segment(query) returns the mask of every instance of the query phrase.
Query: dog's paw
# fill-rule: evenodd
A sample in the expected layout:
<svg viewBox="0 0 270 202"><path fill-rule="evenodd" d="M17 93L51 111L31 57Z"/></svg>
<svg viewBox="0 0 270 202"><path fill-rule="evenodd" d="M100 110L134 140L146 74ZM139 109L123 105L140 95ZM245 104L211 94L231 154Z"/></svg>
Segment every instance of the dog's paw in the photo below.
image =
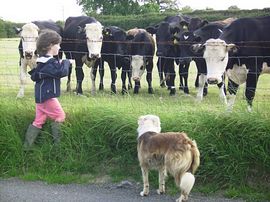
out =
<svg viewBox="0 0 270 202"><path fill-rule="evenodd" d="M157 189L157 194L161 195L164 194L165 194L165 190L163 190Z"/></svg>
<svg viewBox="0 0 270 202"><path fill-rule="evenodd" d="M143 191L141 191L140 194L142 196L148 196L149 193L147 193Z"/></svg>

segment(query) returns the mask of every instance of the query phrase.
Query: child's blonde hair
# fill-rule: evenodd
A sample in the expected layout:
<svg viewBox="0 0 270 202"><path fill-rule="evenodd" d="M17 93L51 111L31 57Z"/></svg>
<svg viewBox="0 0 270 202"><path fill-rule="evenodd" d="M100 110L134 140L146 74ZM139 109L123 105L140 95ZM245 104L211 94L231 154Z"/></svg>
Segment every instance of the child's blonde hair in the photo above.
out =
<svg viewBox="0 0 270 202"><path fill-rule="evenodd" d="M50 30L42 30L42 31L39 35L36 46L36 50L38 55L41 56L43 56L47 54L51 47L53 45L61 43L62 38L61 37L56 31Z"/></svg>

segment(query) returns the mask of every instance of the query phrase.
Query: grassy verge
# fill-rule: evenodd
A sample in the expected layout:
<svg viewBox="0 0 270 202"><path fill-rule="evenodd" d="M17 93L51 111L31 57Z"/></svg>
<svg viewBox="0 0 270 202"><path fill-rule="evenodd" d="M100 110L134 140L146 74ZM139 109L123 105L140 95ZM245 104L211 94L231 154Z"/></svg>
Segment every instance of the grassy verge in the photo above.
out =
<svg viewBox="0 0 270 202"><path fill-rule="evenodd" d="M91 182L95 179L106 175L111 176L114 181L128 178L141 182L141 175L138 163L136 149L136 138L137 118L141 115L149 113L159 115L162 123L162 131L185 131L191 137L197 141L201 154L201 166L196 174L197 178L195 190L209 194L224 190L227 197L242 197L248 200L270 200L269 190L270 162L270 129L269 106L259 112L249 113L236 110L231 113L225 113L220 104L203 103L199 106L189 98L179 99L175 98L148 96L122 96L100 95L88 98L80 98L65 94L60 99L67 114L67 119L63 126L64 135L61 144L58 148L53 148L49 122L45 125L41 134L36 141L36 150L26 153L22 151L22 143L27 126L34 119L34 100L30 96L20 100L14 100L15 92L13 97L1 97L0 110L1 117L0 122L0 176L4 177L17 176L27 180L41 179L51 183L66 183L75 182L80 183ZM177 189L174 185L173 180L169 177L168 189L170 193L175 193ZM152 184L157 184L156 173L150 176Z"/></svg>

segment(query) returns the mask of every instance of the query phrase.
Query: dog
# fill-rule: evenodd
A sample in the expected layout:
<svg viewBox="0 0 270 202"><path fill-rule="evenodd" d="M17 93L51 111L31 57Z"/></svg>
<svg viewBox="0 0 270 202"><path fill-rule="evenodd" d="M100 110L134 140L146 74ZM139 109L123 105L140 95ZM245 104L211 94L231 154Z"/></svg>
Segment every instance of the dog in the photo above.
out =
<svg viewBox="0 0 270 202"><path fill-rule="evenodd" d="M155 115L145 115L138 118L138 126L137 130L138 134L138 142L137 147L138 157L142 173L143 181L143 191L139 192L141 196L147 196L149 193L149 185L148 174L149 170L154 169L158 170L159 174L159 187L156 193L161 194L165 193L165 180L168 171L174 178L176 185L181 189L181 196L175 201L177 202L188 201L188 196L195 182L194 174L200 163L200 153L195 141L190 139L184 132L173 132L161 133L160 118Z"/></svg>

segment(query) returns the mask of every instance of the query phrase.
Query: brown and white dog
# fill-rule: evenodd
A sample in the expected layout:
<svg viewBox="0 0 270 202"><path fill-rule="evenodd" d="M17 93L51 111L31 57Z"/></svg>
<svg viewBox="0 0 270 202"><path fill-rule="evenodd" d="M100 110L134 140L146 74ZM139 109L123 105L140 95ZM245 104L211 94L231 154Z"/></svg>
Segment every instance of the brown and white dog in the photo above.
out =
<svg viewBox="0 0 270 202"><path fill-rule="evenodd" d="M150 169L155 169L159 171L159 188L156 193L160 194L165 193L165 178L168 172L174 177L176 185L180 188L181 192L180 198L175 201L179 202L186 201L195 181L194 174L200 163L200 154L195 141L193 141L184 133L174 132L160 133L161 130L159 117L154 115L147 115L143 116L140 116L138 120L138 126L137 130L138 134L138 143L137 148L140 165L142 172L144 186L143 191L139 194L146 197L149 193L149 186L148 173Z"/></svg>

